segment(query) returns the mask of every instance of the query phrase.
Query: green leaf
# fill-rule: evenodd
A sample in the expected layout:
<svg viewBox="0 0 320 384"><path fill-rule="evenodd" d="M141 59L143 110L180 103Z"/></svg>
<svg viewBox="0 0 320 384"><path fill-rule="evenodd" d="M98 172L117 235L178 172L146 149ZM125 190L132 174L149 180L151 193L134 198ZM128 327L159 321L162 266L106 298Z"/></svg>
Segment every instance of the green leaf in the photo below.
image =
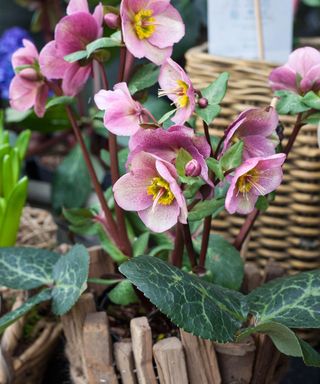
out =
<svg viewBox="0 0 320 384"><path fill-rule="evenodd" d="M176 109L172 110L171 110L166 113L162 116L158 122L161 125L162 124L170 118L176 111Z"/></svg>
<svg viewBox="0 0 320 384"><path fill-rule="evenodd" d="M69 311L76 302L86 287L86 282L88 277L89 267L89 255L87 249L81 245L75 245L67 254L60 257L60 258L54 267L53 276L55 283L52 293L53 302L52 307L53 312L58 315L62 315Z"/></svg>
<svg viewBox="0 0 320 384"><path fill-rule="evenodd" d="M209 272L209 280L213 283L230 289L239 290L243 281L244 271L244 264L242 259L238 250L232 246L229 242L219 235L210 235L205 267Z"/></svg>
<svg viewBox="0 0 320 384"><path fill-rule="evenodd" d="M175 164L178 175L182 177L185 176L185 167L187 163L191 160L192 160L192 156L183 148L179 149L176 160L176 164Z"/></svg>
<svg viewBox="0 0 320 384"><path fill-rule="evenodd" d="M195 221L200 220L211 215L215 218L224 208L224 203L225 199L223 198L219 198L221 199L214 199L201 201L189 212L188 216L188 220L191 221Z"/></svg>
<svg viewBox="0 0 320 384"><path fill-rule="evenodd" d="M85 50L81 50L64 56L64 60L70 63L73 63L87 58L87 51Z"/></svg>
<svg viewBox="0 0 320 384"><path fill-rule="evenodd" d="M59 105L69 105L75 102L75 101L74 97L66 96L58 96L60 97L55 97L49 100L47 104L46 105L46 110L50 109L52 107Z"/></svg>
<svg viewBox="0 0 320 384"><path fill-rule="evenodd" d="M221 110L221 107L217 104L207 104L209 105L205 108L196 107L196 111L197 115L201 118L209 125L214 119L214 118L218 116Z"/></svg>
<svg viewBox="0 0 320 384"><path fill-rule="evenodd" d="M196 276L187 273L157 258L148 256L140 256L129 261L120 266L120 271L160 309L165 314L178 326L191 333L206 339L211 339L221 342L226 342L233 341L236 333L247 318L247 310L244 296L239 293L210 283Z"/></svg>
<svg viewBox="0 0 320 384"><path fill-rule="evenodd" d="M181 182L185 184L186 184L186 186L183 191L184 195L186 199L190 199L193 198L198 191L201 186L205 184L204 180L200 177L189 177L183 176L185 177L180 177Z"/></svg>
<svg viewBox="0 0 320 384"><path fill-rule="evenodd" d="M304 3L309 6L314 7L319 7L320 5L320 0L303 0L303 4Z"/></svg>
<svg viewBox="0 0 320 384"><path fill-rule="evenodd" d="M128 257L125 255L123 253L108 237L104 229L100 226L98 230L98 234L101 244L102 247L117 264L120 264L128 260Z"/></svg>
<svg viewBox="0 0 320 384"><path fill-rule="evenodd" d="M241 165L242 161L243 149L244 146L243 141L238 141L238 142L230 147L226 152L221 159L221 165L224 171L228 171L228 170L236 168Z"/></svg>
<svg viewBox="0 0 320 384"><path fill-rule="evenodd" d="M214 158L208 158L206 161L207 164L209 168L215 175L219 180L223 180L224 178L224 174L220 161L219 161Z"/></svg>
<svg viewBox="0 0 320 384"><path fill-rule="evenodd" d="M313 109L320 110L320 97L315 92L311 91L306 94L305 94L303 98L303 102L309 107Z"/></svg>
<svg viewBox="0 0 320 384"><path fill-rule="evenodd" d="M146 232L142 234L134 241L133 246L133 255L134 257L142 255L146 252L148 245L150 236L150 232Z"/></svg>
<svg viewBox="0 0 320 384"><path fill-rule="evenodd" d="M88 198L91 191L91 184L88 170L85 163L80 146L78 144L65 158L58 168L54 176L52 188L52 202L54 210L58 211L64 207L67 208L78 208L84 205Z"/></svg>
<svg viewBox="0 0 320 384"><path fill-rule="evenodd" d="M252 291L248 296L248 300L250 311L255 316L257 324L268 322L278 322L290 328L320 328L320 270L314 270L316 271L304 272L293 276L276 279Z"/></svg>
<svg viewBox="0 0 320 384"><path fill-rule="evenodd" d="M63 214L66 219L70 223L69 228L74 233L81 235L93 236L97 235L98 231L98 227L100 227L100 224L94 221L94 216L95 218L96 213L93 209L81 208L76 208L72 209L63 209Z"/></svg>
<svg viewBox="0 0 320 384"><path fill-rule="evenodd" d="M18 308L8 313L1 318L0 319L0 334L4 332L5 329L24 315L28 312L34 307L42 302L47 301L51 299L51 289L45 289L36 295L27 300L27 301Z"/></svg>
<svg viewBox="0 0 320 384"><path fill-rule="evenodd" d="M302 357L306 365L311 366L320 367L320 354L314 350L311 346L302 340L297 337L294 332L284 325L274 322L267 322L269 323L264 323L257 326L249 328L245 330L239 335L238 340L242 339L250 334L255 333L264 333L268 335L272 340L275 345L280 352L285 354L289 356L298 357Z"/></svg>
<svg viewBox="0 0 320 384"><path fill-rule="evenodd" d="M282 90L280 91L276 91L275 93L280 99L278 100L276 108L278 113L282 115L293 115L306 111L310 109L303 101L303 97L296 93L290 91L286 91Z"/></svg>
<svg viewBox="0 0 320 384"><path fill-rule="evenodd" d="M116 38L110 37L103 37L94 41L87 45L86 49L87 51L87 57L88 59L91 55L93 53L97 50L107 48L118 47L122 45L120 40Z"/></svg>
<svg viewBox="0 0 320 384"><path fill-rule="evenodd" d="M128 85L129 90L131 94L135 94L137 92L150 87L154 85L158 80L159 75L160 71L160 68L154 64L150 63L146 64L144 64L140 66L136 72L132 76Z"/></svg>
<svg viewBox="0 0 320 384"><path fill-rule="evenodd" d="M19 153L20 161L23 161L25 157L27 151L31 136L31 131L29 130L23 130L19 135L15 143L15 147L18 149Z"/></svg>
<svg viewBox="0 0 320 384"><path fill-rule="evenodd" d="M16 289L27 290L37 288L43 285L49 285L53 283L53 279L52 275L54 266L59 258L58 254L47 250L27 247L0 247L0 277L1 285L9 288Z"/></svg>
<svg viewBox="0 0 320 384"><path fill-rule="evenodd" d="M307 125L308 124L318 125L320 121L320 113L315 113L305 119L304 121Z"/></svg>
<svg viewBox="0 0 320 384"><path fill-rule="evenodd" d="M88 283L101 285L108 286L114 285L122 281L124 279L107 279L93 278L89 278L87 281Z"/></svg>
<svg viewBox="0 0 320 384"><path fill-rule="evenodd" d="M123 280L114 287L108 294L108 296L113 303L119 305L127 305L132 304L138 302L138 298L135 292L131 282L128 280Z"/></svg>
<svg viewBox="0 0 320 384"><path fill-rule="evenodd" d="M263 212L267 210L269 206L269 204L268 200L266 196L259 196L255 205L256 206L254 207Z"/></svg>
<svg viewBox="0 0 320 384"><path fill-rule="evenodd" d="M220 104L224 97L226 93L228 83L229 75L227 72L223 72L223 73L219 75L219 77L206 88L201 91L203 97L204 97L208 100L209 104Z"/></svg>

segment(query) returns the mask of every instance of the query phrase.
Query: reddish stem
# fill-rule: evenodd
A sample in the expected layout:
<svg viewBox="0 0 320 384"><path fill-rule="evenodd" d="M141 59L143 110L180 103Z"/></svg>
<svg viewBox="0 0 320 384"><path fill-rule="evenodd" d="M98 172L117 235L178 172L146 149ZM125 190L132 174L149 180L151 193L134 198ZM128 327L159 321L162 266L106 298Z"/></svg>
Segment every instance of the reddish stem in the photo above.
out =
<svg viewBox="0 0 320 384"><path fill-rule="evenodd" d="M194 250L191 234L189 224L183 224L183 230L185 243L188 255L192 269L194 269L195 268L197 264L196 259L196 254Z"/></svg>
<svg viewBox="0 0 320 384"><path fill-rule="evenodd" d="M174 249L171 256L171 261L173 265L179 268L183 267L182 266L182 262L184 246L183 239L183 229L181 224L177 222L176 228L176 232Z"/></svg>

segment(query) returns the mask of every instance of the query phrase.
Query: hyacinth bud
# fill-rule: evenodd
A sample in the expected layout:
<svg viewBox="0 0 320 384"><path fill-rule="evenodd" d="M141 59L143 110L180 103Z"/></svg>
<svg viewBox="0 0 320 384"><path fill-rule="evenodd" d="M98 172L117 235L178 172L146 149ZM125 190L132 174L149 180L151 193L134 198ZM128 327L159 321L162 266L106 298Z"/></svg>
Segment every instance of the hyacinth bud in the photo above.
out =
<svg viewBox="0 0 320 384"><path fill-rule="evenodd" d="M204 109L205 108L208 106L208 100L206 98L202 97L198 100L198 103L199 107Z"/></svg>
<svg viewBox="0 0 320 384"><path fill-rule="evenodd" d="M196 177L200 175L201 171L201 167L197 160L193 159L186 164L185 169L185 175L189 177Z"/></svg>
<svg viewBox="0 0 320 384"><path fill-rule="evenodd" d="M121 23L120 20L120 16L117 14L109 12L110 13L105 14L104 19L105 22L108 27L112 29L116 29L120 27Z"/></svg>

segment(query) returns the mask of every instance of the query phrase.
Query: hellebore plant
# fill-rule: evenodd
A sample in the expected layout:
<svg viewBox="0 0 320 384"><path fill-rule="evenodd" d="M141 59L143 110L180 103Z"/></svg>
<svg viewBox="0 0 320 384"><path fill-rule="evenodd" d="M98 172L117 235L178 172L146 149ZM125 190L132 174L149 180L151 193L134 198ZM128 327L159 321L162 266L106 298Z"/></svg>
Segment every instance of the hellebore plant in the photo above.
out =
<svg viewBox="0 0 320 384"><path fill-rule="evenodd" d="M279 96L263 108L250 108L236 117L219 139L210 137L209 126L220 113L220 105L227 91L228 74L224 73L204 89L196 89L183 69L170 58L174 44L180 41L184 34L184 25L180 16L169 0L122 0L118 10L103 15L101 5L91 14L85 1L71 0L67 9L68 15L58 23L54 39L41 51L39 61L35 52L32 60L17 73L20 79L26 74L33 86L38 87L39 80L57 95L47 105L58 102L64 105L72 128L78 141L100 205L89 209L68 209L63 212L74 233L99 236L103 247L118 265L121 273L112 280L105 279L102 283L114 286L108 294L112 303L125 305L138 301L138 289L178 326L196 335L224 343L241 340L252 333L267 333L281 352L303 358L306 364L320 366L320 356L307 344L298 338L290 328L320 328L320 270L280 279L257 288L247 295L240 292L244 271L240 251L260 212L266 209L283 178L282 167L302 126L316 117L320 107L317 84L320 55L308 48L294 52L287 65L273 72L269 80ZM52 298L54 313L62 314L69 310L84 289L87 278L88 254L77 245L65 259L50 255L48 264L44 265L45 256L32 258L32 250L24 257L24 250L9 248L0 252L1 272L8 269L8 279L4 271L1 283L13 287L10 260L19 260L19 268L15 268L16 288L27 289L48 286L20 310L6 315L0 321L0 330L38 303ZM102 151L104 161L110 165L112 184L104 193L101 187L79 124L87 117L70 105L70 96L77 96L92 75L102 80L103 88L95 93L94 100L99 110L95 116L108 138L109 153ZM225 209L231 214L248 215L232 245L221 236L213 235L212 219ZM144 102L146 90L159 80L159 96L166 96L174 106L158 120ZM285 148L278 134L278 113L298 115L296 122ZM119 77L111 90L104 62L110 57L109 48L120 49ZM29 263L35 269L39 262L41 277L35 282L31 275L24 284L18 277L23 274L23 263ZM111 35L103 35L102 19L115 30ZM128 148L121 148L118 136L128 136ZM146 58L154 63L135 65L134 58ZM24 93L17 87L16 94Z"/></svg>

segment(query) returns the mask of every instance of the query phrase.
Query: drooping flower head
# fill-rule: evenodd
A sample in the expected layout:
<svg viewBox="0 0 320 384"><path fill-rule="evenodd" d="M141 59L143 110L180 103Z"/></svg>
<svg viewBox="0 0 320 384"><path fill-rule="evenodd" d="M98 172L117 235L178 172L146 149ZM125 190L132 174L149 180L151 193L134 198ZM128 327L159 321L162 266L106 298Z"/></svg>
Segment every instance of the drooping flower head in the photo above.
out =
<svg viewBox="0 0 320 384"><path fill-rule="evenodd" d="M41 53L40 65L42 73L49 79L62 79L62 88L65 95L74 96L80 91L87 81L92 71L92 65L91 61L86 61L70 63L65 60L64 57L78 51L85 50L88 44L102 36L103 31L102 27L103 15L103 9L101 3L96 7L92 16L89 10L87 0L71 0L67 9L67 15L57 25L55 31L55 39L44 47Z"/></svg>
<svg viewBox="0 0 320 384"><path fill-rule="evenodd" d="M273 70L269 77L270 84L273 90L287 90L299 93L300 94L304 94L311 90L316 92L320 90L320 53L317 49L310 47L305 47L303 48L299 48L290 54L288 62L284 65Z"/></svg>
<svg viewBox="0 0 320 384"><path fill-rule="evenodd" d="M46 102L48 97L49 89L40 71L39 64L39 53L33 43L27 40L23 40L24 47L17 50L12 57L12 65L17 74L13 79L10 85L9 94L11 107L19 111L25 111L33 107L38 117L42 117L44 115Z"/></svg>
<svg viewBox="0 0 320 384"><path fill-rule="evenodd" d="M13 53L19 48L23 47L23 39L29 39L29 35L27 31L19 27L13 27L4 31L4 32L0 38L0 98L5 99L9 99L9 89L11 81L15 75L11 62Z"/></svg>
<svg viewBox="0 0 320 384"><path fill-rule="evenodd" d="M253 210L259 196L263 196L275 190L281 183L283 175L282 166L286 157L284 153L278 154L263 158L259 157L248 159L242 165L236 169L226 196L225 207L230 214L237 212L241 214L248 214Z"/></svg>
<svg viewBox="0 0 320 384"><path fill-rule="evenodd" d="M223 145L222 155L233 144L239 140L242 140L244 144L243 155L244 160L254 157L263 157L275 154L275 148L277 144L276 135L276 131L279 120L276 110L271 106L264 108L255 108L249 109L241 113L238 117L227 129L227 135Z"/></svg>
<svg viewBox="0 0 320 384"><path fill-rule="evenodd" d="M140 128L140 124L148 120L144 112L143 106L138 102L133 99L129 91L127 84L123 82L115 85L113 91L102 90L97 93L94 98L97 107L101 110L105 110L104 121L105 127L111 132L117 135L124 136L130 136L136 133Z"/></svg>
<svg viewBox="0 0 320 384"><path fill-rule="evenodd" d="M203 136L196 136L193 129L182 126L173 126L166 130L160 128L156 129L140 129L135 135L130 138L129 145L130 152L127 164L130 166L132 160L139 152L143 151L148 152L174 165L175 165L178 153L180 149L186 150L198 164L197 168L201 168L199 174L207 183L211 185L208 175L208 168L205 160L210 156L210 147Z"/></svg>
<svg viewBox="0 0 320 384"><path fill-rule="evenodd" d="M155 232L164 232L174 226L177 222L186 223L187 217L187 206L181 189L177 182L177 173L173 165L149 153L144 152L140 152L132 159L131 163L130 172L121 177L115 184L113 188L115 200L122 209L129 211L137 211L140 218L148 228Z"/></svg>
<svg viewBox="0 0 320 384"><path fill-rule="evenodd" d="M171 120L177 124L180 125L184 124L192 115L194 111L196 102L196 95L191 81L183 69L175 62L170 58L162 65L158 82L161 88L159 92L159 96L163 96L166 95L176 105L177 111L175 115Z"/></svg>
<svg viewBox="0 0 320 384"><path fill-rule="evenodd" d="M167 58L171 56L173 45L181 40L185 32L184 24L178 11L170 4L170 0L122 0L120 8L120 14L122 22L122 31L125 44L132 55L138 58L145 57L156 64L161 65Z"/></svg>

